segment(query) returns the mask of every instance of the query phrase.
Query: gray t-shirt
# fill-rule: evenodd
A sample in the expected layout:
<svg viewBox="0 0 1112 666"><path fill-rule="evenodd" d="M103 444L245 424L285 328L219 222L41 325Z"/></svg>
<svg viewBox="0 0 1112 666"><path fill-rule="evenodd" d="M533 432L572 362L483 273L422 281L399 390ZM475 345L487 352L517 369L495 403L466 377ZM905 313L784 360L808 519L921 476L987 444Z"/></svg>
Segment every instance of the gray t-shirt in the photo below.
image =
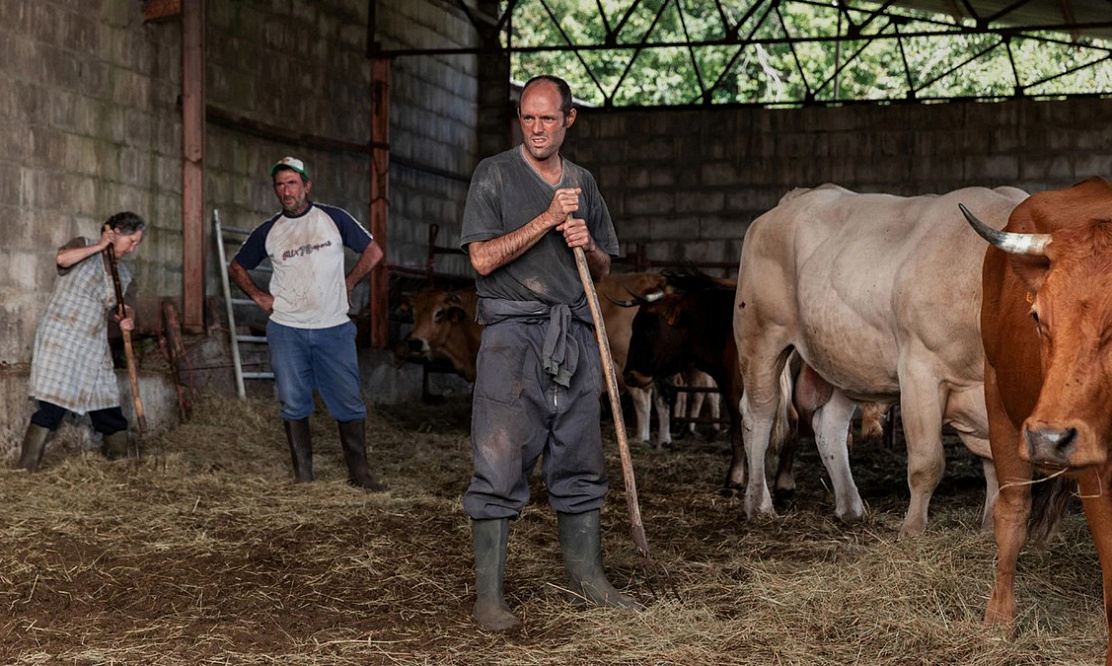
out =
<svg viewBox="0 0 1112 666"><path fill-rule="evenodd" d="M464 213L461 246L466 251L468 243L496 238L522 227L548 208L557 189L580 187L579 209L574 217L585 219L590 233L596 244L611 256L617 256L619 248L610 215L593 176L586 170L564 158L563 179L557 187L548 183L526 162L520 146L482 160L473 174ZM574 304L582 299L584 292L571 250L560 233L553 229L515 261L477 279L478 297L520 301L538 301L548 304Z"/></svg>

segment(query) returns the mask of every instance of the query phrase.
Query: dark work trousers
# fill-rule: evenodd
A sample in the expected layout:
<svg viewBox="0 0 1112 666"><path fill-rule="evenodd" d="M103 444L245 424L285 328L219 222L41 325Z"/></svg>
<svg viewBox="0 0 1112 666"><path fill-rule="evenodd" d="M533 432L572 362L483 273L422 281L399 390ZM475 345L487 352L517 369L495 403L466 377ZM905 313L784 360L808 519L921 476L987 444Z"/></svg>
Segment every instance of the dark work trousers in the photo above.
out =
<svg viewBox="0 0 1112 666"><path fill-rule="evenodd" d="M94 430L105 435L110 435L128 428L128 423L122 412L119 406L105 409L88 412ZM39 400L39 408L31 418L31 422L52 431L58 428L68 410L55 404Z"/></svg>
<svg viewBox="0 0 1112 666"><path fill-rule="evenodd" d="M543 453L542 476L548 492L550 505L558 512L579 513L600 509L608 488L600 427L601 364L592 326L575 320L568 331L579 343L578 365L568 387L559 386L543 369L542 357L547 321L512 319L485 326L477 362L477 376L473 392L472 431L473 478L463 500L466 513L473 519L516 518L530 497L528 478Z"/></svg>

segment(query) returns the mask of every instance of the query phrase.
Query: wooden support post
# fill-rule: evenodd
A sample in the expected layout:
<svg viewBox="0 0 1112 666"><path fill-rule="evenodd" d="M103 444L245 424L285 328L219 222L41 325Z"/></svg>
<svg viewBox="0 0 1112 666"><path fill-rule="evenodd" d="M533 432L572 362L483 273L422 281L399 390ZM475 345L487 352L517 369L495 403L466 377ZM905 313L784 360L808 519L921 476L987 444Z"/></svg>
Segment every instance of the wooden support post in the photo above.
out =
<svg viewBox="0 0 1112 666"><path fill-rule="evenodd" d="M182 32L183 38L182 61L183 78L182 103L183 137L182 176L182 241L183 329L192 333L204 331L204 152L205 128L204 61L204 0L182 0Z"/></svg>
<svg viewBox="0 0 1112 666"><path fill-rule="evenodd" d="M370 229L375 241L386 256L388 241L387 225L389 205L388 197L389 149L389 90L390 60L383 58L372 58L371 98L372 102L371 121ZM371 346L380 350L388 346L389 307L388 299L389 291L387 263L385 259L371 271L369 312L370 316Z"/></svg>

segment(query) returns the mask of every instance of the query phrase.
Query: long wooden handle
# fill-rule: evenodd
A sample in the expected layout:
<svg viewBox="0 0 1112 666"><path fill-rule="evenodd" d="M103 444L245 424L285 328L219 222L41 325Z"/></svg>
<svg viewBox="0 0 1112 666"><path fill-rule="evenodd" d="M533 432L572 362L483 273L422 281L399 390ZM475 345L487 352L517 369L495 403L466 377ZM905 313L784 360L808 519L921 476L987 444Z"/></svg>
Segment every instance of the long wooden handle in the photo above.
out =
<svg viewBox="0 0 1112 666"><path fill-rule="evenodd" d="M581 247L574 247L573 251L580 278L587 296L588 304L595 323L595 331L617 436L633 539L642 556L649 556L649 547L642 522L631 456L627 440L618 387L616 372L596 289L588 267L584 251Z"/></svg>
<svg viewBox="0 0 1112 666"><path fill-rule="evenodd" d="M139 392L137 373L130 332L121 328L124 342L125 352L136 419L140 435L145 434L147 429L145 415L141 398ZM121 318L126 317L126 309L124 304L118 268L113 246L110 245L103 251L108 261L117 299L117 312Z"/></svg>

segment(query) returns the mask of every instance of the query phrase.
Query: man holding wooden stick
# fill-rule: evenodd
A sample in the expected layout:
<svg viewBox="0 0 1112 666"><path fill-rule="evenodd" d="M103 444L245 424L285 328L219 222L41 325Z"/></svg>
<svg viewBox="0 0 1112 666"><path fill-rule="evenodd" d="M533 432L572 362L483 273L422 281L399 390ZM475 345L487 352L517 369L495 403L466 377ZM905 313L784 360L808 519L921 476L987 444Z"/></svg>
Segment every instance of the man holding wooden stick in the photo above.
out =
<svg viewBox="0 0 1112 666"><path fill-rule="evenodd" d="M105 455L110 459L126 457L128 447L128 423L120 407L120 396L107 337L109 313L115 311L114 318L125 332L133 329L133 310L125 304L123 315L118 314L118 293L126 292L132 281L130 272L122 264L118 268L120 281L119 292L114 282L107 251L118 259L135 252L144 238L147 223L133 212L120 212L110 217L103 226L98 241L78 236L58 249L55 260L58 276L47 308L36 330L29 387L29 394L39 402L25 434L18 466L33 473L39 469L48 437L59 426L67 411L80 415L88 414L95 430L103 435Z"/></svg>
<svg viewBox="0 0 1112 666"><path fill-rule="evenodd" d="M560 148L576 116L569 85L557 77L539 76L524 85L518 110L524 143L480 162L473 176L465 209L461 243L478 275L477 320L485 325L473 394L472 447L474 472L462 504L472 521L477 597L472 616L484 630L505 631L521 625L504 600L503 583L510 521L517 518L529 497L528 477L543 453L542 472L550 504L557 512L559 537L571 592L582 601L613 607L636 607L640 604L611 587L602 568L599 515L608 487L600 428L601 364L590 311L572 250L582 248L591 275L596 281L607 275L619 248L608 210L591 173L561 157Z"/></svg>

